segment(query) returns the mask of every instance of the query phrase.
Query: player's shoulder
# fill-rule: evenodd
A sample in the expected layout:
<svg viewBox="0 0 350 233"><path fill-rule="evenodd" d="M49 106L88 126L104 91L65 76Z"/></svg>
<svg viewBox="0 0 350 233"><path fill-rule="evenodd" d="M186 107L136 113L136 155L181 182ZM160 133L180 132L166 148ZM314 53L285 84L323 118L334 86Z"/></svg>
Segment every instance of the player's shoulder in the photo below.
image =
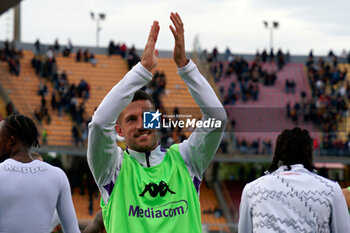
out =
<svg viewBox="0 0 350 233"><path fill-rule="evenodd" d="M305 174L311 177L316 181L314 182L318 182L324 184L324 186L329 187L336 187L340 185L335 181L317 174L317 172L306 171ZM318 186L321 187L323 186Z"/></svg>
<svg viewBox="0 0 350 233"><path fill-rule="evenodd" d="M44 161L37 161L35 162L39 165L37 166L45 167L47 171L53 174L54 175L61 176L66 174L64 172L60 167L54 166Z"/></svg>
<svg viewBox="0 0 350 233"><path fill-rule="evenodd" d="M258 186L262 186L265 187L267 183L273 182L273 181L275 178L270 174L266 174L250 182L245 185L244 190L246 191L254 189Z"/></svg>

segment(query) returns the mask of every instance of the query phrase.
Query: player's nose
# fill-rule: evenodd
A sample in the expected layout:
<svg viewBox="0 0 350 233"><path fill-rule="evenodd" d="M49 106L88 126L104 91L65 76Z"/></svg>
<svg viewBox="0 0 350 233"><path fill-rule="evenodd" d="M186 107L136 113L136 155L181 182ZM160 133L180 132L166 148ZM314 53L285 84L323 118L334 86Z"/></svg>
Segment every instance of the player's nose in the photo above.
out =
<svg viewBox="0 0 350 233"><path fill-rule="evenodd" d="M136 127L138 128L136 129L143 129L143 117L141 116L139 117L138 118L137 123Z"/></svg>

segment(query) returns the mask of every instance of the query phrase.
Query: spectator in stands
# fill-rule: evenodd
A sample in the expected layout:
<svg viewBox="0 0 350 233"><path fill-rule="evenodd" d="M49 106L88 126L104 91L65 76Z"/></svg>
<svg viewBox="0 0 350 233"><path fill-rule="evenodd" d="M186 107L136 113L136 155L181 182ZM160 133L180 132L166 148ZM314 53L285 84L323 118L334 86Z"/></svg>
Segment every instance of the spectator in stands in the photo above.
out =
<svg viewBox="0 0 350 233"><path fill-rule="evenodd" d="M277 53L277 64L278 70L281 70L285 64L285 60L284 55L281 50L280 48Z"/></svg>
<svg viewBox="0 0 350 233"><path fill-rule="evenodd" d="M212 50L212 55L213 61L216 61L218 59L218 55L219 55L217 47L214 47L213 52Z"/></svg>
<svg viewBox="0 0 350 233"><path fill-rule="evenodd" d="M122 55L121 48L120 44L118 43L117 43L114 48L114 54L118 55Z"/></svg>
<svg viewBox="0 0 350 233"><path fill-rule="evenodd" d="M250 90L253 100L256 101L258 100L259 92L259 87L258 83L253 83L253 81L250 85Z"/></svg>
<svg viewBox="0 0 350 233"><path fill-rule="evenodd" d="M111 40L108 47L108 54L109 56L115 54L115 46L113 41Z"/></svg>
<svg viewBox="0 0 350 233"><path fill-rule="evenodd" d="M313 50L312 48L309 52L309 58L313 58Z"/></svg>
<svg viewBox="0 0 350 233"><path fill-rule="evenodd" d="M251 145L251 147L253 151L254 154L259 154L260 140L260 138L256 139L254 139Z"/></svg>
<svg viewBox="0 0 350 233"><path fill-rule="evenodd" d="M57 56L59 52L60 48L59 42L57 37L53 46L56 57Z"/></svg>
<svg viewBox="0 0 350 233"><path fill-rule="evenodd" d="M34 111L34 115L38 122L41 123L42 117L40 111L36 108Z"/></svg>
<svg viewBox="0 0 350 233"><path fill-rule="evenodd" d="M287 54L286 52L285 59L286 63L289 63L290 61L290 52L288 48L287 50Z"/></svg>
<svg viewBox="0 0 350 233"><path fill-rule="evenodd" d="M46 86L46 81L44 81L40 80L38 90L38 95L45 97L47 95L48 91L47 84Z"/></svg>
<svg viewBox="0 0 350 233"><path fill-rule="evenodd" d="M38 38L34 44L35 50L35 55L40 55L41 51L41 46L40 41Z"/></svg>
<svg viewBox="0 0 350 233"><path fill-rule="evenodd" d="M89 62L94 66L96 66L97 62L97 59L96 61L95 57L93 53L90 54Z"/></svg>
<svg viewBox="0 0 350 233"><path fill-rule="evenodd" d="M88 50L89 49L85 49L84 53L83 54L84 58L84 62L89 62L90 60L90 54Z"/></svg>
<svg viewBox="0 0 350 233"><path fill-rule="evenodd" d="M16 53L12 53L11 51L11 57L10 55L7 59L9 67L9 72L13 75L19 76L20 72L20 61L18 55Z"/></svg>
<svg viewBox="0 0 350 233"><path fill-rule="evenodd" d="M287 94L291 94L289 93L294 94L295 92L295 90L296 84L294 80L286 79L285 82L285 90Z"/></svg>
<svg viewBox="0 0 350 233"><path fill-rule="evenodd" d="M225 51L225 59L226 61L230 61L234 58L231 57L233 56L228 46Z"/></svg>
<svg viewBox="0 0 350 233"><path fill-rule="evenodd" d="M274 61L274 56L275 58L274 52L272 47L270 50L269 60L272 64Z"/></svg>
<svg viewBox="0 0 350 233"><path fill-rule="evenodd" d="M133 45L129 51L128 57L127 62L128 60L128 66L129 70L140 61L140 59L136 52L136 50L134 46Z"/></svg>
<svg viewBox="0 0 350 233"><path fill-rule="evenodd" d="M44 127L42 130L41 137L42 135L42 141L43 145L47 145L48 132L47 131Z"/></svg>
<svg viewBox="0 0 350 233"><path fill-rule="evenodd" d="M68 43L66 47L64 48L63 52L63 56L65 57L69 57L71 52L73 48L73 47L72 43L70 39L68 39Z"/></svg>
<svg viewBox="0 0 350 233"><path fill-rule="evenodd" d="M72 128L72 136L74 140L75 144L75 146L77 146L78 147L81 142L81 132L79 127L77 123L74 123L73 127Z"/></svg>
<svg viewBox="0 0 350 233"><path fill-rule="evenodd" d="M49 59L53 59L55 55L54 53L54 49L53 46L50 46L48 50L46 52L46 58Z"/></svg>
<svg viewBox="0 0 350 233"><path fill-rule="evenodd" d="M125 60L126 57L127 47L125 43L123 43L120 47L120 49L119 47L120 54Z"/></svg>
<svg viewBox="0 0 350 233"><path fill-rule="evenodd" d="M57 107L58 103L58 99L59 99L57 90L53 90L51 96L51 107L54 112L58 106Z"/></svg>
<svg viewBox="0 0 350 233"><path fill-rule="evenodd" d="M44 96L45 95L41 95L41 108L45 108L46 106L46 100Z"/></svg>
<svg viewBox="0 0 350 233"><path fill-rule="evenodd" d="M12 103L13 102L8 102L6 105L6 110L7 116L9 116L15 113L14 111L14 107Z"/></svg>
<svg viewBox="0 0 350 233"><path fill-rule="evenodd" d="M264 64L267 60L267 56L268 57L266 49L264 49L261 55L261 59Z"/></svg>
<svg viewBox="0 0 350 233"><path fill-rule="evenodd" d="M81 49L79 49L76 54L76 62L80 62L82 59L82 55L83 57Z"/></svg>
<svg viewBox="0 0 350 233"><path fill-rule="evenodd" d="M31 61L32 68L34 68L37 75L40 75L41 73L42 63L40 57L41 56L34 56Z"/></svg>
<svg viewBox="0 0 350 233"><path fill-rule="evenodd" d="M248 145L247 141L243 138L241 141L237 141L237 146L240 152L243 153L247 153L248 151Z"/></svg>
<svg viewBox="0 0 350 233"><path fill-rule="evenodd" d="M262 154L271 155L272 153L272 144L271 139L265 139L264 141L263 139L262 146Z"/></svg>
<svg viewBox="0 0 350 233"><path fill-rule="evenodd" d="M285 130L277 137L274 157L266 175L246 185L244 188L240 205L240 217L238 225L238 233L264 232L269 229L275 232L287 231L290 232L318 232L322 231L333 232L347 232L350 228L350 220L345 200L340 187L336 182L331 181L316 174L312 162L312 141L307 131L299 128L295 128L291 130Z"/></svg>
<svg viewBox="0 0 350 233"><path fill-rule="evenodd" d="M0 164L0 210L0 225L1 231L10 232L48 232L52 229L50 225L53 218L53 214L56 208L65 232L79 233L78 224L73 204L68 180L64 172L60 169L38 160L33 159L30 152L30 148L39 146L37 128L31 119L22 115L15 115L7 118L0 123L0 137L1 157L9 158ZM17 188L13 189L9 189L9 184Z"/></svg>

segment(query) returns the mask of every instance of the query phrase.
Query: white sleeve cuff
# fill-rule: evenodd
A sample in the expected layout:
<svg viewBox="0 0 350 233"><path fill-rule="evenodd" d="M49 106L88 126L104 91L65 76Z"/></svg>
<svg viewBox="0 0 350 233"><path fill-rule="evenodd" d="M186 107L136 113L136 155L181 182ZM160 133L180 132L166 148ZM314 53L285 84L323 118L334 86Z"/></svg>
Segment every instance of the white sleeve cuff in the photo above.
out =
<svg viewBox="0 0 350 233"><path fill-rule="evenodd" d="M194 62L190 59L188 63L189 64L187 64L183 67L178 68L177 71L178 69L178 74L181 76L192 71L192 70L196 69L196 66Z"/></svg>
<svg viewBox="0 0 350 233"><path fill-rule="evenodd" d="M138 74L144 78L149 81L152 79L153 74L144 67L141 63L142 62L138 62L132 69L133 70L138 73Z"/></svg>

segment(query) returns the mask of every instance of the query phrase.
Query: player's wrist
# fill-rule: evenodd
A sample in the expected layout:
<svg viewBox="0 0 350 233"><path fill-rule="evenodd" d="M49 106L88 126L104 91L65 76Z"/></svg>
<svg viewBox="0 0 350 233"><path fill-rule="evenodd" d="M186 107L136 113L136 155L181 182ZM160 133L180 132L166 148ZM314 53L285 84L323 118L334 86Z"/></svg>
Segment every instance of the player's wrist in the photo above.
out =
<svg viewBox="0 0 350 233"><path fill-rule="evenodd" d="M151 71L155 65L154 65L150 63L145 61L142 61L140 62L142 66L146 69L151 72Z"/></svg>
<svg viewBox="0 0 350 233"><path fill-rule="evenodd" d="M176 63L178 68L181 68L187 65L189 61L189 59L185 58L183 59L177 60Z"/></svg>

